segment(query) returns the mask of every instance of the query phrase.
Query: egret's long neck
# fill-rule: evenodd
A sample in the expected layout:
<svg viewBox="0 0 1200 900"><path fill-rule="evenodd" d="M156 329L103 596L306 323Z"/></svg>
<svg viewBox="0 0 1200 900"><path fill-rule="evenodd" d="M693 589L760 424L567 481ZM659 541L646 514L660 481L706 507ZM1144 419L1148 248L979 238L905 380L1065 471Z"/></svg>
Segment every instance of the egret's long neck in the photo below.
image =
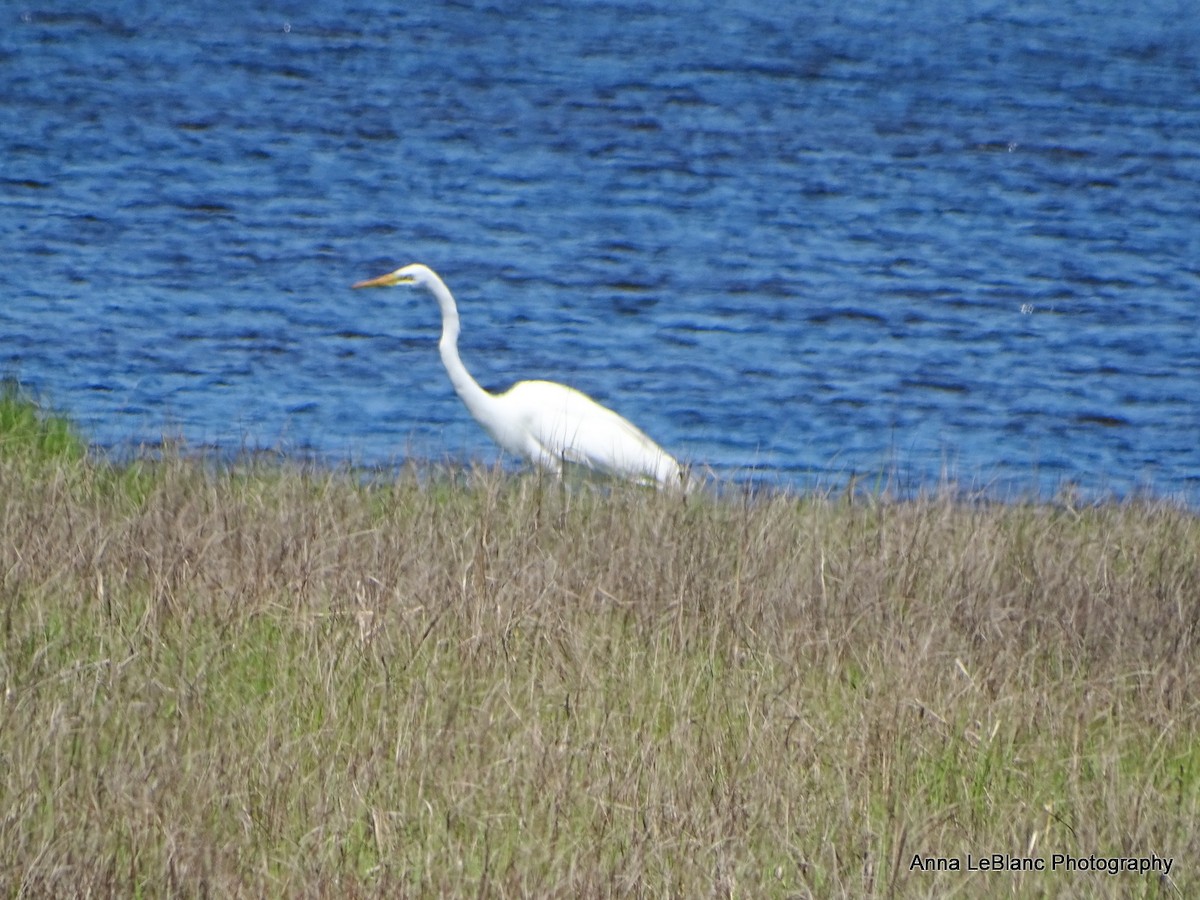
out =
<svg viewBox="0 0 1200 900"><path fill-rule="evenodd" d="M437 299L443 319L443 329L439 344L441 358L455 390L473 416L487 427L491 419L495 398L480 386L462 363L457 347L460 330L459 318L454 298L444 283L435 277L427 282L427 286Z"/></svg>

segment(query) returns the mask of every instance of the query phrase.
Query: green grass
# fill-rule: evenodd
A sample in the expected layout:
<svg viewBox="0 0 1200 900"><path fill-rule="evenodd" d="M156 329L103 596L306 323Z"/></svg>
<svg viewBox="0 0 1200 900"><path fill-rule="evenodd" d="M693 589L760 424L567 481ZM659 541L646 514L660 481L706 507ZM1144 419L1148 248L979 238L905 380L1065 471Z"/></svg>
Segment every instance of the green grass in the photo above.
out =
<svg viewBox="0 0 1200 900"><path fill-rule="evenodd" d="M86 455L87 445L71 422L62 416L46 412L31 398L24 393L14 380L0 381L0 454L10 457L22 457L29 464L73 463L81 460Z"/></svg>
<svg viewBox="0 0 1200 900"><path fill-rule="evenodd" d="M1200 738L1196 695L1200 606L1200 520L1170 504L980 505L937 498L900 502L823 497L677 498L636 489L562 491L556 484L492 472L405 473L390 482L260 463L223 467L173 454L116 467L36 435L70 426L33 408L5 419L23 436L0 439L0 810L0 888L6 896L593 896L1191 896L1200 852ZM913 854L966 860L996 853L1050 860L1052 854L1173 857L1171 877L1087 872L918 872Z"/></svg>

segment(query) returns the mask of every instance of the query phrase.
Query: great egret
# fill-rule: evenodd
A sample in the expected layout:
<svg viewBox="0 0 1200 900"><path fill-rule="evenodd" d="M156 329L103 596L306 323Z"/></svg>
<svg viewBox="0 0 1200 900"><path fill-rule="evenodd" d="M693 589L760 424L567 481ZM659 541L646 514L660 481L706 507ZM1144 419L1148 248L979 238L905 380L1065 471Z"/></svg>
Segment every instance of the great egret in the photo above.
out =
<svg viewBox="0 0 1200 900"><path fill-rule="evenodd" d="M354 288L420 285L429 289L439 303L444 324L439 345L441 359L455 390L471 414L501 448L561 477L565 464L581 466L598 473L667 488L685 488L685 474L676 460L630 422L576 389L557 383L539 380L519 382L502 394L492 394L481 387L464 367L457 348L460 326L455 298L436 272L421 264L410 264L384 275L355 283Z"/></svg>

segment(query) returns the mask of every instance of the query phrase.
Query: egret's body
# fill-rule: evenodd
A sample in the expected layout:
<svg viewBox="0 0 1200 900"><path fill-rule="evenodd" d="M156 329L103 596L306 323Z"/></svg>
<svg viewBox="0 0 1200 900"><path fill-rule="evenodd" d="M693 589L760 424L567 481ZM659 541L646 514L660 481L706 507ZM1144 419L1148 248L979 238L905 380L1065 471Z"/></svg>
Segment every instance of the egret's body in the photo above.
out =
<svg viewBox="0 0 1200 900"><path fill-rule="evenodd" d="M412 264L380 277L356 283L355 288L416 284L428 288L438 301L444 323L439 347L442 361L455 390L473 416L501 448L561 477L566 465L580 466L601 474L666 487L683 487L685 476L677 461L629 421L571 387L548 381L521 381L502 394L492 394L481 387L462 363L457 346L460 328L456 303L448 288L436 273L422 264Z"/></svg>

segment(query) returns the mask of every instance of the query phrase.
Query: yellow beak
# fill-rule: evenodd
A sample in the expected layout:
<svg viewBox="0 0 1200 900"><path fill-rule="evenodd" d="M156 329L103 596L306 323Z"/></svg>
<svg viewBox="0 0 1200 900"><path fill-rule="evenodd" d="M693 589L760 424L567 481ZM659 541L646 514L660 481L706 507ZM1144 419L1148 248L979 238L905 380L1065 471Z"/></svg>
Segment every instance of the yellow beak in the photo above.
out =
<svg viewBox="0 0 1200 900"><path fill-rule="evenodd" d="M403 283L407 283L410 279L400 277L394 272L380 276L360 281L352 285L352 288L388 287Z"/></svg>

